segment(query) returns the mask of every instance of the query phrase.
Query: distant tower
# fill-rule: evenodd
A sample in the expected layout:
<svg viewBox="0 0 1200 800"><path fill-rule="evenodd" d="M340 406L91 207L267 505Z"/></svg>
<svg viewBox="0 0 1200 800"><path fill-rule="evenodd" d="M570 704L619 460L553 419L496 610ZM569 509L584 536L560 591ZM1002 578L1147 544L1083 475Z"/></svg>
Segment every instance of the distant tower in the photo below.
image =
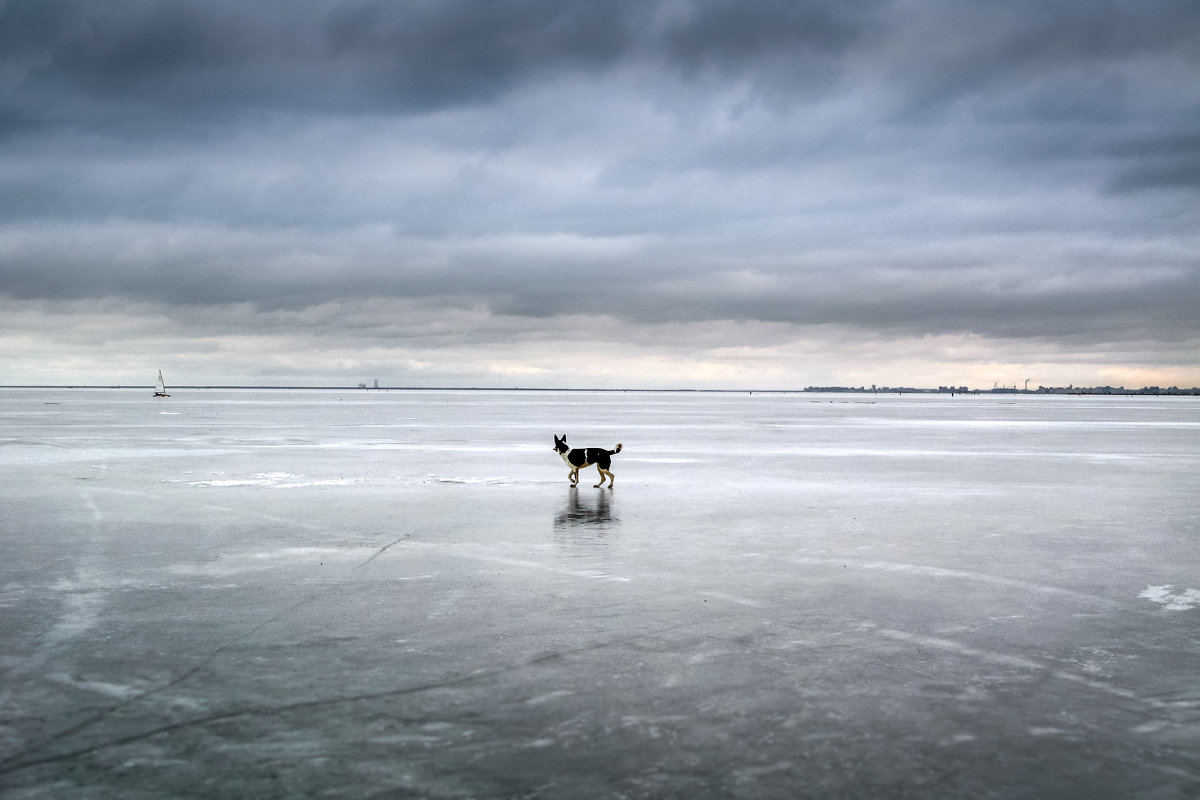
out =
<svg viewBox="0 0 1200 800"><path fill-rule="evenodd" d="M379 379L377 378L375 379L374 380L374 384L373 388L377 390L377 389L381 388L379 386Z"/></svg>

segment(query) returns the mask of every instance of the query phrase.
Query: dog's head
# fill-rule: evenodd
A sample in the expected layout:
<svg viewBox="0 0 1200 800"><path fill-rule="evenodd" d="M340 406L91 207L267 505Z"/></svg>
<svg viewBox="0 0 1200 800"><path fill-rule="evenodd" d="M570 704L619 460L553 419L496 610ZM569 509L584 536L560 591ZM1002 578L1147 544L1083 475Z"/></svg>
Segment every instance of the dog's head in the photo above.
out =
<svg viewBox="0 0 1200 800"><path fill-rule="evenodd" d="M554 439L554 450L559 453L565 453L570 449L566 443L564 434L561 438L555 434Z"/></svg>

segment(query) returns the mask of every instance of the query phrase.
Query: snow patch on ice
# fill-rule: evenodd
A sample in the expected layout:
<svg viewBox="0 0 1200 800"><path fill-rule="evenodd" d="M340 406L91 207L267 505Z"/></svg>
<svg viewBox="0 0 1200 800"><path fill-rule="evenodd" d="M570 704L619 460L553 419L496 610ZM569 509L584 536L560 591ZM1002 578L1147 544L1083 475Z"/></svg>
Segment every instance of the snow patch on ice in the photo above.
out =
<svg viewBox="0 0 1200 800"><path fill-rule="evenodd" d="M558 700L576 694L572 691L566 690L555 690L550 692L532 697L526 701L526 704L535 706Z"/></svg>
<svg viewBox="0 0 1200 800"><path fill-rule="evenodd" d="M631 578L602 570L586 569L575 569L548 562L529 559L522 559L503 556L489 551L479 552L473 545L463 548L431 543L409 542L408 546L414 548L425 548L436 549L442 553L469 560L492 564L531 570L543 570L588 580L618 582L630 582Z"/></svg>
<svg viewBox="0 0 1200 800"><path fill-rule="evenodd" d="M763 604L759 601L722 592L714 591L702 591L697 593L703 596L710 597L732 603L752 607L762 607Z"/></svg>
<svg viewBox="0 0 1200 800"><path fill-rule="evenodd" d="M1150 585L1137 596L1139 597L1164 606L1167 610L1180 611L1193 609L1200 604L1200 590L1190 588L1180 591L1175 591L1173 585L1154 586Z"/></svg>
<svg viewBox="0 0 1200 800"><path fill-rule="evenodd" d="M252 557L257 558L269 558L322 555L323 556L344 555L348 554L348 550L344 548L304 546L300 547L289 547L281 548L275 551L254 553Z"/></svg>
<svg viewBox="0 0 1200 800"><path fill-rule="evenodd" d="M0 450L0 465L27 464L53 464L133 458L175 458L187 456L227 455L231 450L145 447L115 448L89 448L75 443L65 443L57 445L23 444L8 444Z"/></svg>
<svg viewBox="0 0 1200 800"><path fill-rule="evenodd" d="M97 625L100 620L106 594L98 591L78 591L71 588L63 598L62 607L58 618L53 626L45 635L45 640L52 643L60 643L78 637ZM62 586L54 586L58 590L62 591Z"/></svg>
<svg viewBox="0 0 1200 800"><path fill-rule="evenodd" d="M1029 729L1030 735L1036 737L1065 737L1069 738L1073 735L1068 731L1058 728L1046 726L1036 726Z"/></svg>
<svg viewBox="0 0 1200 800"><path fill-rule="evenodd" d="M54 673L46 676L48 680L80 689L119 699L129 699L143 695L143 690L130 686L100 681L78 679L64 673Z"/></svg>
<svg viewBox="0 0 1200 800"><path fill-rule="evenodd" d="M299 563L307 564L333 562L359 561L376 548L350 547L308 547L285 547L274 550L221 555L206 562L185 562L169 565L165 569L169 574L212 578L227 577L252 572L260 572L275 568L281 564L288 565ZM213 584L206 584L204 588L211 588Z"/></svg>
<svg viewBox="0 0 1200 800"><path fill-rule="evenodd" d="M477 477L443 476L431 474L427 477L441 483L473 485L508 485L511 483L510 479L504 476L490 477L483 476Z"/></svg>
<svg viewBox="0 0 1200 800"><path fill-rule="evenodd" d="M916 647L932 648L1006 667L1048 674L1058 679L1079 684L1092 690L1157 709L1167 708L1171 705L1152 697L1145 697L1132 690L1090 677L1065 670L1058 670L1044 664L1019 656L976 648L955 641L904 631L889 629L879 629L872 623L867 622L859 626L861 630L872 631L881 636L892 640L909 643ZM1056 729L1046 728L1040 735L1048 735Z"/></svg>
<svg viewBox="0 0 1200 800"><path fill-rule="evenodd" d="M360 481L356 478L345 478L314 480L305 480L305 475L278 472L255 473L240 477L227 479L222 478L202 480L180 481L170 481L203 488L222 488L251 486L278 489L287 489L320 486L340 486L351 485Z"/></svg>
<svg viewBox="0 0 1200 800"><path fill-rule="evenodd" d="M959 655L1003 666L1026 670L1039 671L1044 669L1043 664L1018 656L975 648L952 640L892 629L880 629L876 631L880 636L896 641L908 643L918 647L933 648Z"/></svg>
<svg viewBox="0 0 1200 800"><path fill-rule="evenodd" d="M1072 597L1091 602L1109 605L1117 604L1105 598L1064 589L986 573L899 562L875 561L858 562L850 559L836 559L817 557L793 557L790 562L799 565L839 565L844 567L852 565L856 568L864 570L917 575L938 578L961 580L1021 589L1032 592Z"/></svg>

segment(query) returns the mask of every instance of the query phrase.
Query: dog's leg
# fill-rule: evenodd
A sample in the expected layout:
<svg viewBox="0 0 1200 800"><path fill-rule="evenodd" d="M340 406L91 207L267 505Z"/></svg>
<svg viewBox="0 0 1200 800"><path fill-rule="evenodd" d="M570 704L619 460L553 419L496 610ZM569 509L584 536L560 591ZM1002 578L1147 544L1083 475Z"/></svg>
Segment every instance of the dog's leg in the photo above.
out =
<svg viewBox="0 0 1200 800"><path fill-rule="evenodd" d="M607 476L607 477L611 477L611 473L602 468L597 465L597 469L600 475L600 482L592 488L599 488L603 487Z"/></svg>
<svg viewBox="0 0 1200 800"><path fill-rule="evenodd" d="M578 468L574 468L569 473L569 479L572 486L576 486L578 483Z"/></svg>

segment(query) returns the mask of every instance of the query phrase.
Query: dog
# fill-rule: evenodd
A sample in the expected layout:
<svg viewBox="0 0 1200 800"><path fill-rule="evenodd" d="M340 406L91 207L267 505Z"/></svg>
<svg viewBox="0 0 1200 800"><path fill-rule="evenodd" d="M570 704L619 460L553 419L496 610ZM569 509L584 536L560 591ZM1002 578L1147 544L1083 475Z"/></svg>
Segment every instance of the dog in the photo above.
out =
<svg viewBox="0 0 1200 800"><path fill-rule="evenodd" d="M578 486L579 470L595 465L601 477L600 482L593 487L600 488L608 481L608 488L612 489L615 481L614 475L610 470L611 456L621 451L623 445L619 442L614 450L606 450L602 448L590 448L574 449L569 447L565 440L565 434L561 437L555 435L554 440L554 449L571 469L569 475L572 487Z"/></svg>

